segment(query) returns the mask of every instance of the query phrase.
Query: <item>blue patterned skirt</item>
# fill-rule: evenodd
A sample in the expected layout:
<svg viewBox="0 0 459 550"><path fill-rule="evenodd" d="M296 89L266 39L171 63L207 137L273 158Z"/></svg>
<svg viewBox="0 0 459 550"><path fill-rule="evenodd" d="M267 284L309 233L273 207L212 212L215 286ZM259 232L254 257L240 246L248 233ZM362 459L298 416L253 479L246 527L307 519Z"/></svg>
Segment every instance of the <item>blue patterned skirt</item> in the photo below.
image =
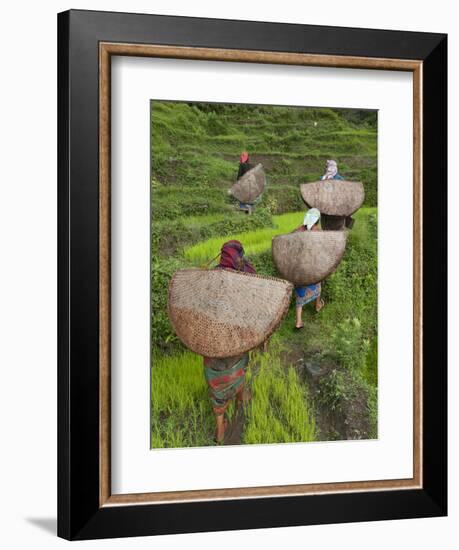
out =
<svg viewBox="0 0 459 550"><path fill-rule="evenodd" d="M312 301L317 299L321 293L321 282L307 286L295 287L296 306L298 307L303 306Z"/></svg>

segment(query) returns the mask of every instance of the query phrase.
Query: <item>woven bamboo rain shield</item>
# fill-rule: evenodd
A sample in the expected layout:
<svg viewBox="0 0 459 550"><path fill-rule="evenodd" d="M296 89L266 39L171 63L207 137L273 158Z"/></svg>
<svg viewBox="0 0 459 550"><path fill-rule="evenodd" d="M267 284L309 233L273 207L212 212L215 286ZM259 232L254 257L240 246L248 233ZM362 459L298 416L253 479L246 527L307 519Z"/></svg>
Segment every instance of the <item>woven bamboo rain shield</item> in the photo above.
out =
<svg viewBox="0 0 459 550"><path fill-rule="evenodd" d="M318 283L331 274L338 266L345 252L347 235L347 231L306 231L276 236L273 240L272 247L273 260L281 276L296 286L303 286Z"/></svg>
<svg viewBox="0 0 459 550"><path fill-rule="evenodd" d="M231 187L230 191L233 196L242 203L252 204L264 191L266 183L266 178L262 164L257 164L256 166L247 172Z"/></svg>
<svg viewBox="0 0 459 550"><path fill-rule="evenodd" d="M363 203L365 196L363 184L360 182L341 180L322 180L314 182L308 183L300 185L301 195L304 201L309 208L317 208L321 213L336 216L350 216L360 208Z"/></svg>
<svg viewBox="0 0 459 550"><path fill-rule="evenodd" d="M288 281L222 269L209 270L195 269L183 269L174 274L169 285L168 304L169 318L178 337L190 350L207 357L229 357L239 355L256 347L265 341L277 328L288 309L293 287Z"/></svg>

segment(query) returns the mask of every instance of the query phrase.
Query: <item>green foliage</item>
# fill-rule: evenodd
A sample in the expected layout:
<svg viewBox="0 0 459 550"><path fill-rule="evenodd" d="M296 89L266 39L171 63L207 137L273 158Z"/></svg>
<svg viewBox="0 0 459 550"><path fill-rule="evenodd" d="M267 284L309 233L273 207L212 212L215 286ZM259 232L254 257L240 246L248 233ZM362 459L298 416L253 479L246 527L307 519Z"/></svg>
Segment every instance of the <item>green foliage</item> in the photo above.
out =
<svg viewBox="0 0 459 550"><path fill-rule="evenodd" d="M369 342L362 337L362 329L360 321L355 317L352 319L347 319L339 324L332 333L332 342L334 351L341 365L348 370L361 370L364 368L366 356L369 348Z"/></svg>
<svg viewBox="0 0 459 550"><path fill-rule="evenodd" d="M214 421L203 371L202 358L192 352L187 351L174 355L154 356L152 362L151 377L151 448L204 446L212 444Z"/></svg>
<svg viewBox="0 0 459 550"><path fill-rule="evenodd" d="M186 267L185 261L175 258L170 258L162 260L153 259L152 263L151 280L151 345L153 350L167 350L174 346L178 341L170 323L167 312L167 291L170 280L174 272L179 269Z"/></svg>
<svg viewBox="0 0 459 550"><path fill-rule="evenodd" d="M212 444L214 421L204 375L201 357L189 351L185 351L171 355L154 355L151 368L152 386L151 413L152 433L151 448L178 447L192 447ZM274 338L269 352L252 352L246 381L252 392L252 399L246 406L246 423L243 435L243 442L248 443L306 442L315 440L315 426L314 417L306 390L302 384L294 368L281 364L279 344ZM229 420L234 416L234 404L228 410Z"/></svg>
<svg viewBox="0 0 459 550"><path fill-rule="evenodd" d="M299 185L302 181L298 181L298 185L293 186L284 184L280 185L270 185L267 192L264 194L262 204L266 203L271 205L270 208L273 214L282 214L297 211L305 207L304 203L301 198L299 190Z"/></svg>
<svg viewBox="0 0 459 550"><path fill-rule="evenodd" d="M152 225L152 447L186 447L212 444L214 424L200 357L184 350L172 330L167 314L167 288L173 272L183 267L201 264L216 256L224 241L235 237L243 243L247 254L260 274L278 276L271 257L271 240L274 235L291 231L301 223L305 208L299 193L299 184L316 180L323 174L326 158L335 158L344 178L363 181L365 188L365 206L354 217L357 223L349 233L345 256L335 273L324 281L321 291L327 306L317 315L312 304L303 308L304 331L294 331L294 300L285 320L276 332L269 353L253 353L247 374L254 396L247 409L242 441L257 443L313 440L318 438L307 382L300 378L279 346L306 354L315 349L322 357L331 357L335 366L319 383L316 403L345 417L357 402L370 427L361 434L366 437L377 437L377 215L375 207L377 203L377 115L375 111L337 109L182 103L152 101L151 117L152 176L151 181ZM267 187L252 216L241 213L228 191L236 177L239 155L242 150L250 151L252 162L263 162L267 175Z"/></svg>
<svg viewBox="0 0 459 550"><path fill-rule="evenodd" d="M359 174L356 173L352 179L357 179L364 182L365 190L365 204L373 206L377 205L377 165L370 167L361 169Z"/></svg>
<svg viewBox="0 0 459 550"><path fill-rule="evenodd" d="M272 253L270 249L252 256L251 255L250 260L257 272L267 276L280 277L275 267L272 256Z"/></svg>
<svg viewBox="0 0 459 550"><path fill-rule="evenodd" d="M342 108L342 109L339 108L334 110L336 113L348 122L356 126L361 127L364 125L370 128L376 128L377 124L377 111L371 110Z"/></svg>
<svg viewBox="0 0 459 550"><path fill-rule="evenodd" d="M369 421L370 427L368 435L368 439L374 439L378 438L378 387L371 385L367 385L366 387L368 394L367 405Z"/></svg>
<svg viewBox="0 0 459 550"><path fill-rule="evenodd" d="M366 437L377 437L377 241L376 236L377 230L375 209L363 208L355 216L355 227L349 232L346 253L336 272L323 283L322 290L327 306L321 311L319 325L311 336L310 341L325 351L337 365L330 373L320 379L317 402L328 410L336 411L344 415L351 408L358 398L366 404L364 409L359 413L367 416L369 427Z"/></svg>
<svg viewBox="0 0 459 550"><path fill-rule="evenodd" d="M354 439L363 437L367 439L373 439L378 437L378 420L377 413L378 409L377 398L378 392L376 387L369 384L365 381L360 372L346 370L341 367L336 367L329 374L320 379L316 396L317 404L326 410L332 411L343 420L348 430L348 438Z"/></svg>
<svg viewBox="0 0 459 550"><path fill-rule="evenodd" d="M363 369L362 374L364 378L370 386L374 387L378 387L378 372L377 368L378 344L378 339L376 334L372 339L369 345L368 351L366 355Z"/></svg>
<svg viewBox="0 0 459 550"><path fill-rule="evenodd" d="M227 126L224 122L216 113L211 111L207 117L207 129L210 135L221 135L226 134L227 130Z"/></svg>
<svg viewBox="0 0 459 550"><path fill-rule="evenodd" d="M346 380L343 372L337 369L333 369L328 375L322 378L319 383L319 389L317 394L319 402L327 408L333 411L342 411L344 403L350 399L350 387Z"/></svg>
<svg viewBox="0 0 459 550"><path fill-rule="evenodd" d="M361 324L362 338L369 339L377 332L377 257L376 220L374 209L362 209L354 215L355 221L354 227L348 234L348 240L344 257L335 273L326 280L323 286L324 295L328 303L333 304L333 327L350 317L356 317ZM327 316L331 312L330 307Z"/></svg>
<svg viewBox="0 0 459 550"><path fill-rule="evenodd" d="M206 225L201 227L201 239L206 239L216 235L225 235L232 234L236 232L246 232L260 228L268 227L272 226L272 221L271 216L268 210L258 207L252 215L248 215L242 212L236 212L231 216L217 222L211 225Z"/></svg>
<svg viewBox="0 0 459 550"><path fill-rule="evenodd" d="M199 227L188 226L179 219L178 221L168 220L152 224L151 244L152 248L152 257L159 260L159 257L168 257L173 255L188 242L198 239L199 231Z"/></svg>
<svg viewBox="0 0 459 550"><path fill-rule="evenodd" d="M251 369L257 373L252 375L249 381L252 392L252 398L246 409L246 422L243 437L243 442L256 444L265 443L306 442L315 440L315 425L314 416L305 387L301 383L297 373L293 367L282 364L280 357L280 348L277 340L273 338L270 344L270 351L262 353L258 352L251 355L255 366Z"/></svg>
<svg viewBox="0 0 459 550"><path fill-rule="evenodd" d="M248 231L272 226L271 214L266 209L258 208L253 215L247 215L242 212L234 211L228 216L223 214L219 215L194 216L170 220L159 221L152 226L152 248L154 256L169 256L181 250L187 245L188 249L194 243L198 243L219 235L229 235L236 232ZM215 254L207 259L216 255L218 251L217 249Z"/></svg>
<svg viewBox="0 0 459 550"><path fill-rule="evenodd" d="M250 257L270 249L272 238L277 235L288 232L299 226L302 222L304 216L304 212L295 212L273 217L274 221L274 227L264 227L256 230L241 232L239 226L237 232L229 232L225 235L220 237L213 237L207 240L186 248L184 252L185 258L194 264L199 265L215 256L218 252L225 241L235 239L242 242L246 255Z"/></svg>
<svg viewBox="0 0 459 550"><path fill-rule="evenodd" d="M262 161L269 169L269 174L276 174L276 182L281 178L294 188L301 182L317 180L323 173L326 158L335 158L343 175L348 178L364 181L366 194L365 205L376 206L376 183L377 115L375 111L317 108L301 108L247 105L192 104L158 101L152 101L151 114L152 174L164 186L178 185L200 190L204 186L214 189L226 190L235 179L239 154L244 148L250 151L254 162ZM289 206L277 211L278 214L298 209L298 198L291 187L288 198ZM279 196L279 189L268 186L266 195ZM199 213L188 210L187 214ZM225 201L221 198L220 207Z"/></svg>

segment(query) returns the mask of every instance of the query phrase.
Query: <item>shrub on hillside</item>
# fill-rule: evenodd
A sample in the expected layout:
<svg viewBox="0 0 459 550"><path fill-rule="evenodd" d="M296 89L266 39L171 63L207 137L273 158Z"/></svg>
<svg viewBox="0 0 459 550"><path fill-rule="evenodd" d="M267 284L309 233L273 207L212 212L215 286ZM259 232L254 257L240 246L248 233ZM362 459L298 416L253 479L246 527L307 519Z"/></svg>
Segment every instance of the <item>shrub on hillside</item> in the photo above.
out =
<svg viewBox="0 0 459 550"><path fill-rule="evenodd" d="M251 256L250 259L258 274L268 276L279 277L272 258L272 253L270 249L268 251L258 254Z"/></svg>
<svg viewBox="0 0 459 550"><path fill-rule="evenodd" d="M377 253L374 241L368 247L368 241L361 242L350 234L345 255L336 272L327 278L323 286L324 297L327 302L333 302L335 306L335 322L340 322L346 319L350 314L359 319L362 326L362 331L365 337L371 337L376 333L377 317Z"/></svg>
<svg viewBox="0 0 459 550"><path fill-rule="evenodd" d="M304 203L301 198L299 190L299 186L281 185L269 186L263 196L263 205L274 201L276 205L272 209L272 214L283 214L300 210L305 207Z"/></svg>
<svg viewBox="0 0 459 550"><path fill-rule="evenodd" d="M172 276L175 271L187 266L184 260L175 258L162 259L162 260L156 258L152 261L151 284L151 343L152 349L166 350L179 342L168 319L167 308L168 287Z"/></svg>
<svg viewBox="0 0 459 550"><path fill-rule="evenodd" d="M348 370L361 371L365 368L365 361L369 348L369 341L363 338L361 324L358 318L346 319L346 320L338 324L332 334L332 340L333 350L341 365Z"/></svg>

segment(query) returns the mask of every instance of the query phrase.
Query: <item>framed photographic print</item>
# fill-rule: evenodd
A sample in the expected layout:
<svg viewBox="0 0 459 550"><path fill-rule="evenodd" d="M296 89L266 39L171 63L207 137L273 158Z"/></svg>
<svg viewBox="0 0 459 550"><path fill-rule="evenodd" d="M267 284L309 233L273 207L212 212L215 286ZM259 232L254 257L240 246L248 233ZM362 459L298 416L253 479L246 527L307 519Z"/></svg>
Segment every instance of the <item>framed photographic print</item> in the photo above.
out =
<svg viewBox="0 0 459 550"><path fill-rule="evenodd" d="M446 35L72 10L59 15L59 88L58 193L59 197L58 534L68 540L435 516L446 515Z"/></svg>

